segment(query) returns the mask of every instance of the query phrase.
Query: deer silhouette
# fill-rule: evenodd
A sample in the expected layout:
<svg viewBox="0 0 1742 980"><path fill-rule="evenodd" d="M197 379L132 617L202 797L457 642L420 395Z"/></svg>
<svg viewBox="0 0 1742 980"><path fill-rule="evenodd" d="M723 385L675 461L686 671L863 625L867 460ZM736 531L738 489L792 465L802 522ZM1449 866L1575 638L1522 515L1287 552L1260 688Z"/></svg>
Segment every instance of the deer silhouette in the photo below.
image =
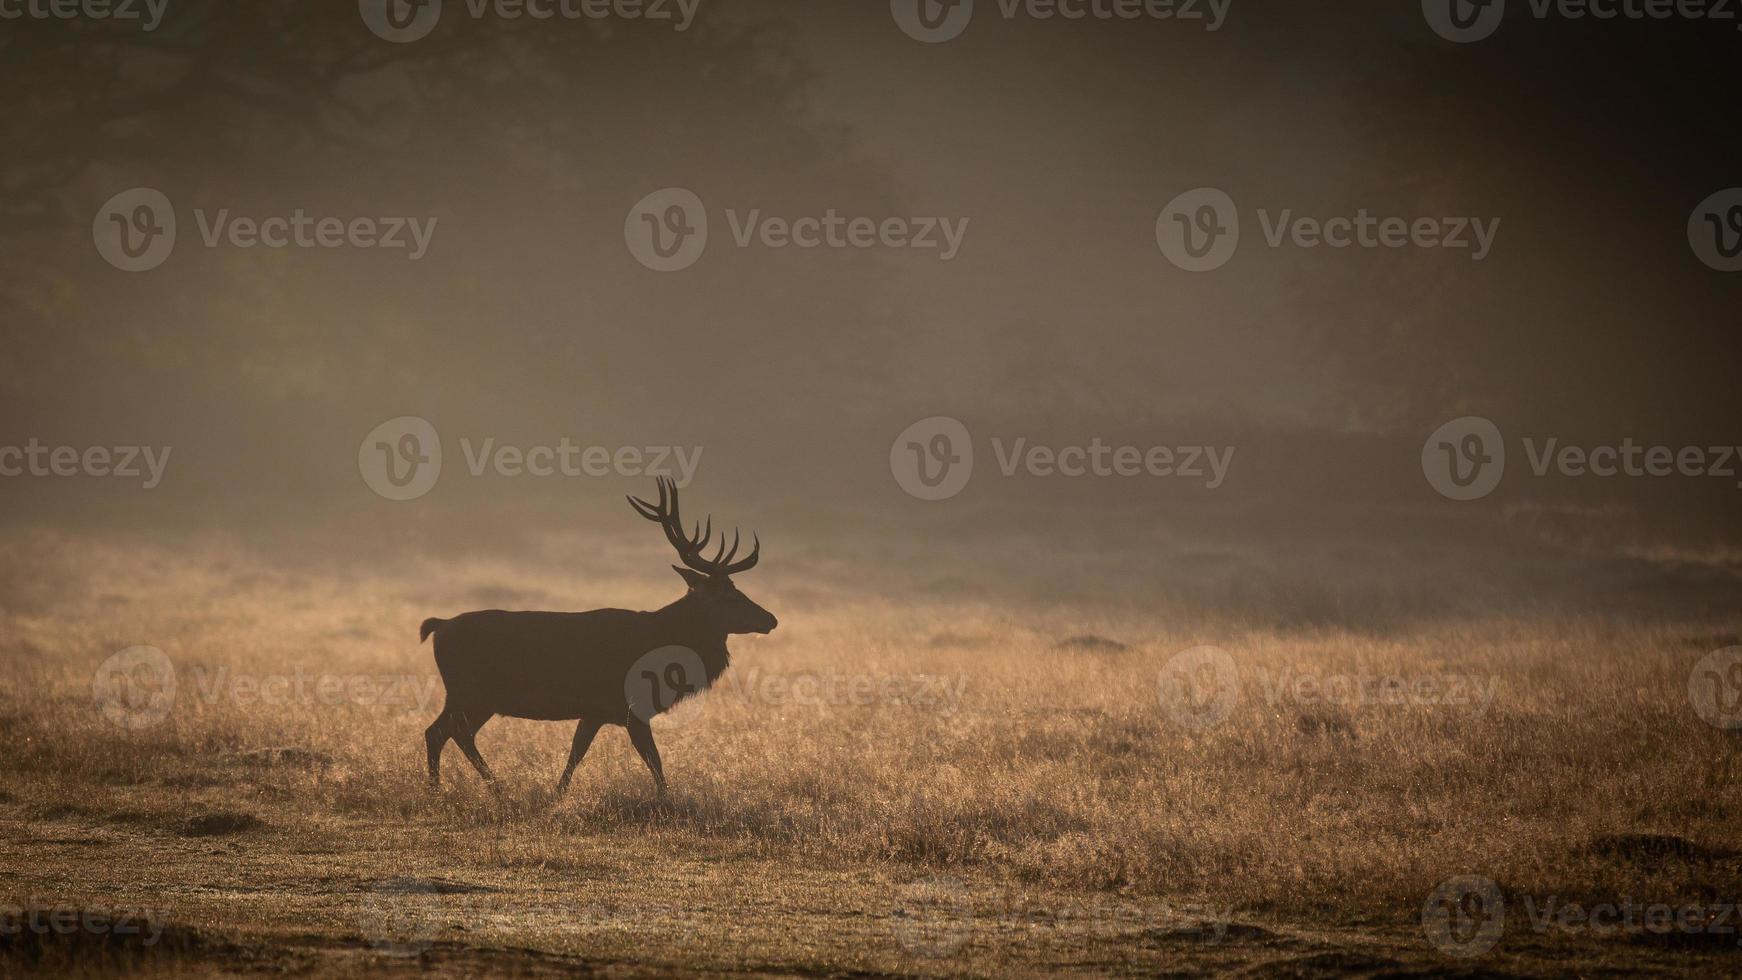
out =
<svg viewBox="0 0 1742 980"><path fill-rule="evenodd" d="M652 718L712 684L729 666L727 639L732 634L772 632L778 619L739 591L730 576L752 569L759 561L760 541L755 536L749 556L735 561L741 538L735 530L729 547L722 534L714 557L702 557L712 538L711 519L687 535L679 512L678 489L674 481L659 479L657 504L628 496L636 513L660 525L683 564L672 566L689 587L683 597L655 611L603 609L575 613L491 610L468 612L450 619L430 618L421 624L420 641L434 635L434 656L446 688L445 708L425 732L430 786L440 785L440 756L451 738L487 783L497 781L475 745L475 734L495 715L550 721L578 720L571 752L556 791L562 794L601 726L623 725L663 797L667 788L650 723Z"/></svg>

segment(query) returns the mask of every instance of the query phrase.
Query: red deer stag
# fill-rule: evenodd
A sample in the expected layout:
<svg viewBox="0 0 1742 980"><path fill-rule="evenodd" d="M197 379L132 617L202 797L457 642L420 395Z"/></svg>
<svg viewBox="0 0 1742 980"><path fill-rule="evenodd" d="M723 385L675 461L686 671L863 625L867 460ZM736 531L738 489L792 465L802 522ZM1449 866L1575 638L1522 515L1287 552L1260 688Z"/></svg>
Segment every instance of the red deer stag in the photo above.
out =
<svg viewBox="0 0 1742 980"><path fill-rule="evenodd" d="M448 693L443 711L426 731L430 786L440 786L440 755L451 738L487 783L496 779L475 745L475 734L495 715L550 721L579 719L569 759L556 791L562 793L602 725L624 725L663 797L666 785L649 721L681 699L711 685L729 666L728 635L772 632L778 620L739 591L729 576L752 569L759 560L759 538L746 558L734 561L740 543L736 531L728 548L723 535L713 559L702 557L712 536L711 521L687 535L680 517L676 483L661 478L657 505L630 496L629 503L643 518L659 523L684 564L673 568L689 586L685 596L653 612L602 609L579 613L474 611L449 619L429 618L421 624L420 639L434 635L434 656Z"/></svg>

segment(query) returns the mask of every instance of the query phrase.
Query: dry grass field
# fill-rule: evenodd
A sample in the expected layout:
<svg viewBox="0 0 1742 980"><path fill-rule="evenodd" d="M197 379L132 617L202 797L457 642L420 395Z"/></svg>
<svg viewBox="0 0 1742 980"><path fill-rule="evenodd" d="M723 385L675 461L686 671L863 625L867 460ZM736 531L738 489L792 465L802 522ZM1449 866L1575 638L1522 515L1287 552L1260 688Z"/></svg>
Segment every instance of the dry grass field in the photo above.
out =
<svg viewBox="0 0 1742 980"><path fill-rule="evenodd" d="M605 576L616 554L570 570L404 560L364 574L332 562L279 563L238 542L149 543L9 532L0 613L0 905L8 906L0 974L30 967L189 976L390 970L477 973L980 975L1039 973L1303 976L1729 974L1740 965L1732 904L1742 893L1742 822L1733 737L1691 707L1689 676L1703 656L1737 642L1730 623L1627 625L1554 617L1430 623L1400 631L1250 629L1205 613L1193 621L1130 604L1083 613L976 598L899 603L773 567L745 588L783 620L774 635L735 639L733 668L703 700L656 723L672 793L662 803L621 729L605 729L565 799L552 793L569 742L569 725L497 719L478 738L504 789L490 793L450 745L440 792L424 787L422 734L442 695L418 621L471 608L653 607L678 595L678 582L655 560L621 560L644 578ZM102 664L142 644L163 651L174 671L103 689ZM1461 875L1493 881L1505 911L1451 898L1437 945L1430 895ZM1665 904L1673 919L1589 917L1590 911Z"/></svg>
<svg viewBox="0 0 1742 980"><path fill-rule="evenodd" d="M1742 978L1742 123L1742 0L325 0L0 0L0 977L725 977ZM568 756L607 719L573 777Z"/></svg>

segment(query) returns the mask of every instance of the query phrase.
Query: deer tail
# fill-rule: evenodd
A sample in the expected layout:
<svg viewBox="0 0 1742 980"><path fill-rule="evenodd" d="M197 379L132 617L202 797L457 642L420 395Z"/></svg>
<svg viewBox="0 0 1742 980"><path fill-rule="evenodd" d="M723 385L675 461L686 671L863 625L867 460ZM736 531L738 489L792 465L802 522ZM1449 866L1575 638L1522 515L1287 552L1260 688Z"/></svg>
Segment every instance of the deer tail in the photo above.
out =
<svg viewBox="0 0 1742 980"><path fill-rule="evenodd" d="M430 635L442 626L446 624L448 620L433 617L424 620L420 627L420 642L427 640Z"/></svg>

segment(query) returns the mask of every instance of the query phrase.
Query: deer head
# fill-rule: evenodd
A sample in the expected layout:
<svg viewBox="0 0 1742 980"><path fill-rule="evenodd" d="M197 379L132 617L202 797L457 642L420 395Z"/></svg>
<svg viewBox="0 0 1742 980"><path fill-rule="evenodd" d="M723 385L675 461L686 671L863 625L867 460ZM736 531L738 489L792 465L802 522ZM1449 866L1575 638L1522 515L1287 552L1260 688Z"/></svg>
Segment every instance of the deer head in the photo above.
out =
<svg viewBox="0 0 1742 980"><path fill-rule="evenodd" d="M657 506L632 496L626 498L639 515L659 524L684 564L672 566L690 587L687 599L700 607L712 624L726 633L770 633L778 624L777 619L738 590L729 576L752 569L759 561L759 539L753 535L753 549L745 558L734 561L740 544L740 535L735 529L729 548L722 533L716 553L711 559L702 557L712 538L711 516L705 524L697 522L693 533L686 534L679 511L678 490L673 480L659 477Z"/></svg>

